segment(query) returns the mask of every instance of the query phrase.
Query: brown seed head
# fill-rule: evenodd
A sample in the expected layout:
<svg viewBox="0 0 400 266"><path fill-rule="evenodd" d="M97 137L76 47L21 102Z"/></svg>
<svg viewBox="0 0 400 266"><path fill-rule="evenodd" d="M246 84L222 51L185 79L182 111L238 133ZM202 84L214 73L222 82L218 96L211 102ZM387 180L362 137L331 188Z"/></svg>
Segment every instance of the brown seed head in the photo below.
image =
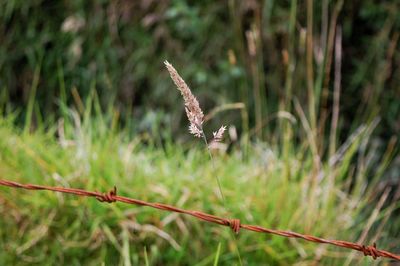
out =
<svg viewBox="0 0 400 266"><path fill-rule="evenodd" d="M226 126L221 126L218 131L214 132L213 133L213 141L218 142L220 142L222 140L224 132L225 132L226 128Z"/></svg>
<svg viewBox="0 0 400 266"><path fill-rule="evenodd" d="M183 97L185 105L185 109L188 119L190 123L189 130L190 133L197 137L201 137L203 133L202 124L204 119L204 115L199 105L199 103L193 94L188 86L172 65L166 60L164 63L172 79Z"/></svg>

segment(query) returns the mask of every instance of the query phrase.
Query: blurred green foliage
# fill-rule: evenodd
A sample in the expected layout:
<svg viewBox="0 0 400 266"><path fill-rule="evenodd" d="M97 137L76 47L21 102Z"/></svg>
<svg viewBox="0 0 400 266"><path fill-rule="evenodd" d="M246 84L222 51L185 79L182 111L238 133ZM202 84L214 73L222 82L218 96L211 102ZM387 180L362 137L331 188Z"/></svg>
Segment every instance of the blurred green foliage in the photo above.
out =
<svg viewBox="0 0 400 266"><path fill-rule="evenodd" d="M229 154L216 153L212 165L205 151L188 143L184 145L167 144L162 150L156 142L145 143L144 136L128 137L126 130L115 130L112 118L94 110L92 116L79 117L72 109L71 114L57 129L60 137L55 138L52 130L44 132L39 130L26 134L17 127L12 116L0 117L0 178L26 183L82 188L92 191L107 191L115 185L120 195L147 201L171 204L185 209L200 210L217 215L241 219L243 224L255 224L274 229L287 229L326 238L368 243L377 242L379 248L398 253L400 217L396 213L400 208L400 203L387 201L383 207L373 201L386 198L388 189L380 185L379 170L371 182L366 174L375 167L366 163L375 151L371 147L362 156L358 154L359 142L370 143L370 129L366 128L342 154L339 163L322 162L323 171L314 175L314 161L305 148L299 148L287 158L282 158L277 150L264 143L250 144L248 160L242 160L242 150L235 150ZM219 265L239 265L235 247L238 246L244 265L371 265L372 258L337 247L315 244L299 239L294 241L283 237L242 231L233 239L230 234L230 228L209 224L186 215L178 215L150 208L120 203L102 204L93 199L43 191L28 191L0 186L0 265L146 265L209 265L219 257ZM216 173L220 179L227 204L222 205L215 180ZM383 158L378 168L386 169L388 160ZM351 162L355 157L359 162L356 170ZM353 183L347 181L351 175L357 176ZM288 178L286 163L290 165L291 174ZM377 263L389 261L381 258Z"/></svg>
<svg viewBox="0 0 400 266"><path fill-rule="evenodd" d="M297 99L304 110L314 133L323 136L330 134L335 73L335 29L342 28L342 68L339 129L338 138L343 141L360 124L369 122L378 115L382 120L377 131L384 144L400 131L400 67L399 37L400 27L399 4L394 1L314 1L305 2L291 1L185 1L181 0L159 1L148 0L134 1L123 0L115 1L94 0L90 1L30 1L12 0L0 2L0 84L2 100L25 112L30 96L35 96L35 104L32 108L34 122L44 118L54 122L60 115L60 102L79 108L94 89L97 93L103 108L118 110L123 121L134 120L130 123L135 131L148 130L155 122L176 135L185 124L181 105L174 104L180 99L161 62L169 60L192 87L206 112L225 103L244 102L249 118L249 125L238 111L226 112L221 120L246 131L256 126L256 136L272 142L283 142L280 136L286 126L273 116L280 111L295 113L292 100ZM328 147L327 141L321 140L318 145L322 155ZM32 93L35 70L39 69L37 89ZM312 47L308 49L307 32L312 32ZM299 137L296 131L287 137ZM183 118L172 120L170 116ZM307 62L309 54L312 61Z"/></svg>

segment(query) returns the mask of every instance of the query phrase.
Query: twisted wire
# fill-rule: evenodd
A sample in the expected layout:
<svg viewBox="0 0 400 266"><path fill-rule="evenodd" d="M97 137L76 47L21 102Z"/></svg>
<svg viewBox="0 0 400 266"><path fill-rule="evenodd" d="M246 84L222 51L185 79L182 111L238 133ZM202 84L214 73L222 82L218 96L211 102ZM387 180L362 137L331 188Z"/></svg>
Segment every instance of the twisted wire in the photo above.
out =
<svg viewBox="0 0 400 266"><path fill-rule="evenodd" d="M156 209L189 215L201 220L208 222L230 227L237 235L241 229L262 233L272 234L289 238L297 238L316 243L333 245L344 248L351 249L361 252L365 256L370 256L374 259L380 257L384 257L399 261L400 261L400 255L395 254L387 251L378 249L375 242L373 245L367 246L361 244L339 240L330 240L310 235L302 234L290 231L271 229L266 228L256 225L241 224L240 219L232 219L220 217L199 211L187 210L179 208L174 206L161 203L153 203L140 200L117 195L117 188L115 187L107 193L96 192L73 188L57 187L29 184L23 184L12 181L4 180L0 179L0 185L10 187L31 190L44 190L72 194L79 196L92 197L96 198L100 202L105 202L110 203L117 202L121 202L135 205L151 207Z"/></svg>

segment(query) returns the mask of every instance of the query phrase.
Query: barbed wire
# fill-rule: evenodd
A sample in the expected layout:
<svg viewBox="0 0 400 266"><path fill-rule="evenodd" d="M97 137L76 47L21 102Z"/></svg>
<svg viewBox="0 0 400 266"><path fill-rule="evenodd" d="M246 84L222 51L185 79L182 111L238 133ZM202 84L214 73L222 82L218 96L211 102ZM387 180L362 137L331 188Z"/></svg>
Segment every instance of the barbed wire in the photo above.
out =
<svg viewBox="0 0 400 266"><path fill-rule="evenodd" d="M316 243L324 244L328 244L344 248L351 249L361 252L366 256L370 256L374 259L381 257L389 258L400 261L400 256L384 250L377 249L376 244L369 246L351 242L339 240L330 240L310 235L302 234L290 231L270 229L255 225L241 224L240 219L230 219L216 216L199 211L187 210L179 208L174 206L161 203L153 203L140 200L117 195L117 189L114 185L113 189L106 193L95 192L72 188L47 186L30 184L23 184L12 181L4 180L0 179L0 185L10 187L31 190L44 190L71 194L88 197L95 197L98 201L111 203L114 202L124 202L124 203L150 207L161 210L185 214L204 221L230 227L237 235L241 229L262 233L272 234L289 238L297 238Z"/></svg>

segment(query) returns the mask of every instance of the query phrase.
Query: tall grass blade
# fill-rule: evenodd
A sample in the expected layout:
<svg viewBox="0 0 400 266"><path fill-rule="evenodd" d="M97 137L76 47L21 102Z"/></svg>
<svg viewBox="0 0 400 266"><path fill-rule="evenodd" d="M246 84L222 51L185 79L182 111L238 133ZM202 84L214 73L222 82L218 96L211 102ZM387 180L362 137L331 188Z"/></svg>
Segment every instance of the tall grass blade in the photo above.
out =
<svg viewBox="0 0 400 266"><path fill-rule="evenodd" d="M217 266L219 262L219 260L221 249L221 242L219 242L217 249L217 250L214 261L213 266Z"/></svg>

